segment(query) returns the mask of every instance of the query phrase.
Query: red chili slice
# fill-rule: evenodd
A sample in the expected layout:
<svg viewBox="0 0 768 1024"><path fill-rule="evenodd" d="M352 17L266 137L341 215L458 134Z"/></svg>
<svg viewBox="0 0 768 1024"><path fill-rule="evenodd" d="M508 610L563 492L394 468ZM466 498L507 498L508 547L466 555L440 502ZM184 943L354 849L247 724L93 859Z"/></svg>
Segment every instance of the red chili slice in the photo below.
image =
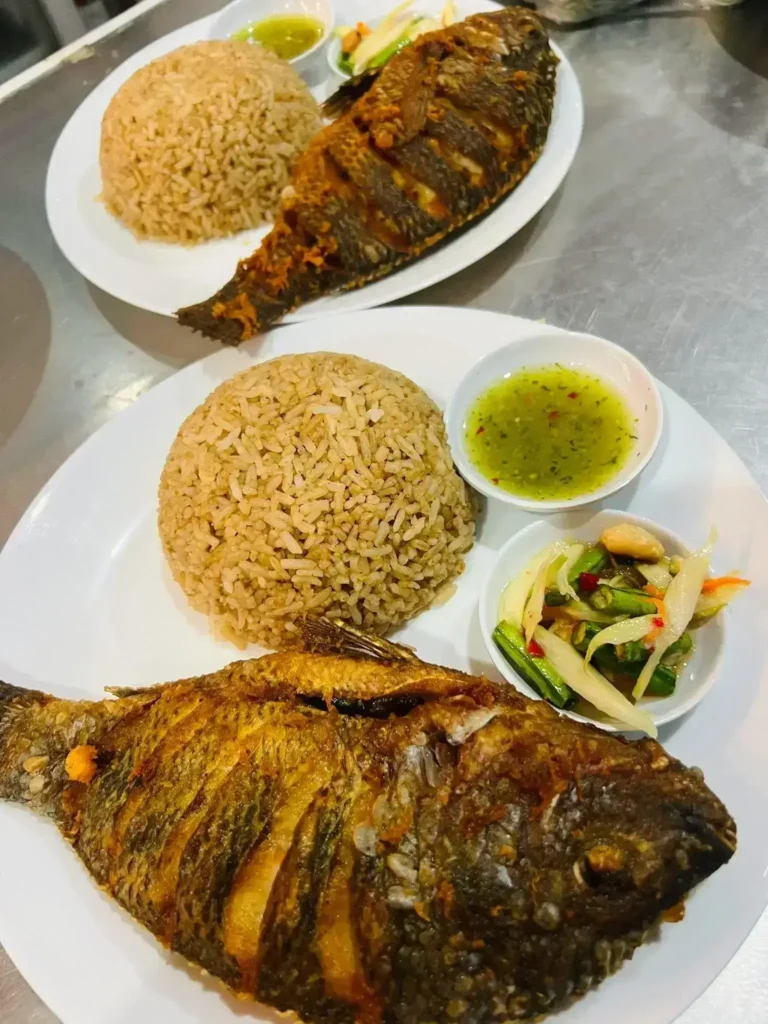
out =
<svg viewBox="0 0 768 1024"><path fill-rule="evenodd" d="M531 639L528 644L528 653L535 657L544 657L545 652L543 648L533 639Z"/></svg>
<svg viewBox="0 0 768 1024"><path fill-rule="evenodd" d="M572 392L568 394L568 398L570 399L574 399L578 397L578 393L576 392Z"/></svg>
<svg viewBox="0 0 768 1024"><path fill-rule="evenodd" d="M479 426L476 431L476 436L481 434L485 431L485 427L483 426Z"/></svg>
<svg viewBox="0 0 768 1024"><path fill-rule="evenodd" d="M664 627L665 624L663 618L659 617L655 617L652 621L653 626L660 629Z"/></svg>
<svg viewBox="0 0 768 1024"><path fill-rule="evenodd" d="M581 573L579 577L579 588L586 593L591 593L598 589L600 582L599 577L592 573Z"/></svg>

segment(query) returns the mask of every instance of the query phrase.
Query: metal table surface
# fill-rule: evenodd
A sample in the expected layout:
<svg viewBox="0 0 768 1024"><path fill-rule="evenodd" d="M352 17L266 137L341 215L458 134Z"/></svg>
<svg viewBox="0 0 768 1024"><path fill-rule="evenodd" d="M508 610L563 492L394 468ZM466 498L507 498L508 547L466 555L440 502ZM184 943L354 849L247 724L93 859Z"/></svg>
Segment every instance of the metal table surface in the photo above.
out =
<svg viewBox="0 0 768 1024"><path fill-rule="evenodd" d="M583 145L561 190L525 230L475 266L408 301L492 308L603 335L626 346L710 420L742 457L763 487L768 483L768 133L768 4L753 0L742 8L697 16L628 19L558 35L580 77L587 107ZM87 284L57 251L47 225L43 202L46 165L59 130L82 99L118 63L160 35L219 6L214 0L169 0L98 44L88 59L68 63L0 104L0 545L46 478L96 429L164 377L210 351L210 345L168 320L130 307ZM725 1018L745 1024L764 1024L768 1017L768 914L724 973L681 1018L682 1024L717 1024ZM0 1024L48 1024L56 1019L31 992L0 948Z"/></svg>

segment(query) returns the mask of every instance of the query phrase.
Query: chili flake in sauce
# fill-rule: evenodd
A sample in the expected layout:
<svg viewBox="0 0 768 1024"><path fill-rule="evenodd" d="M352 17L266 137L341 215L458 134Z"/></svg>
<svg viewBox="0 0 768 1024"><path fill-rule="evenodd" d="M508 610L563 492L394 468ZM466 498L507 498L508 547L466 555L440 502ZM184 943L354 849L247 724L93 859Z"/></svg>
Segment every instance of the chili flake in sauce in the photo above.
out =
<svg viewBox="0 0 768 1024"><path fill-rule="evenodd" d="M611 386L599 378L559 364L534 368L526 368L503 379L482 394L470 411L466 421L465 434L468 455L478 470L489 479L511 493L534 500L569 499L599 489L621 470L635 445L635 424L623 400Z"/></svg>

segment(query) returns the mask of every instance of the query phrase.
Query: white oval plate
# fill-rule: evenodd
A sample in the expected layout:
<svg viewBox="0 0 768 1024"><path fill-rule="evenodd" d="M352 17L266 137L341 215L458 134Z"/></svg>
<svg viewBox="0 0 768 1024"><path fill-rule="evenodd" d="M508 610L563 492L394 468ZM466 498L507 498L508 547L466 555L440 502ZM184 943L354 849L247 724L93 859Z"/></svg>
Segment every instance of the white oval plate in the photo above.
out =
<svg viewBox="0 0 768 1024"><path fill-rule="evenodd" d="M223 349L167 379L106 425L62 467L34 501L0 555L0 678L63 695L99 697L105 685L142 685L211 671L242 655L210 637L204 617L189 610L165 566L155 526L157 484L166 453L183 419L222 381L246 366L282 353L330 349L371 358L409 375L442 404L477 357L514 339L542 333L541 324L481 311L408 307L334 318L277 330L239 349ZM755 583L733 608L720 682L692 714L661 730L662 741L686 763L700 765L739 823L739 848L734 860L694 893L682 923L663 927L661 941L649 944L600 989L557 1018L567 1024L668 1024L710 983L743 941L768 901L768 651L768 511L759 490L736 455L690 407L662 385L666 427L659 451L637 490L626 489L609 501L660 523L684 537L698 537L717 526L719 563L742 569ZM0 940L38 993L66 1024L194 1024L233 1024L247 1010L169 955L98 890L55 829L19 806L0 806ZM480 520L479 538L452 600L421 616L399 634L425 659L474 672L494 673L479 627L478 594L503 542L535 517L494 501ZM275 1019L254 1007L251 1020Z"/></svg>
<svg viewBox="0 0 768 1024"><path fill-rule="evenodd" d="M233 276L237 262L252 253L269 229L256 229L191 248L165 243L139 241L108 212L100 200L99 142L102 116L116 91L139 68L177 47L207 38L214 15L170 33L135 54L104 79L80 105L61 132L50 159L46 183L46 208L50 228L61 251L84 277L105 292L135 306L171 317L179 308L207 299ZM574 70L560 50L554 47L561 59L553 120L544 152L520 185L480 222L408 266L366 287L310 302L286 321L295 322L326 314L360 310L391 302L434 284L471 265L514 235L539 212L561 184L577 151L583 123L582 97ZM340 0L337 11L337 25L383 16L392 6L391 0ZM317 56L318 79L312 90L317 99L324 100L341 82L330 72L323 53ZM490 0L460 0L461 17L500 6Z"/></svg>

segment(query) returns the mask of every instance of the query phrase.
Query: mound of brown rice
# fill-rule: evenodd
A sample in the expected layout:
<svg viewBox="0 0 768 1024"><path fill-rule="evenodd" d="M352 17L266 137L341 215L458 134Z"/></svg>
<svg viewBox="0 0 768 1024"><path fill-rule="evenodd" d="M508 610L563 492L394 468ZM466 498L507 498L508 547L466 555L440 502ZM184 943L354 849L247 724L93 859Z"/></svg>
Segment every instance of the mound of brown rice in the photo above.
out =
<svg viewBox="0 0 768 1024"><path fill-rule="evenodd" d="M242 647L251 642L274 648L290 646L297 618L306 612L342 618L382 633L396 627L452 592L451 581L464 569L463 556L473 545L475 508L467 489L453 467L440 412L424 391L401 374L356 357L325 353L280 357L245 370L217 388L183 424L172 447L162 475L159 496L159 532L172 571L194 608L208 615L214 633Z"/></svg>
<svg viewBox="0 0 768 1024"><path fill-rule="evenodd" d="M110 212L139 237L188 245L254 227L271 219L279 205L281 190L287 185L292 164L321 125L317 106L301 78L290 66L261 47L244 42L210 41L182 47L138 70L117 92L103 117L100 156L104 200Z"/></svg>

